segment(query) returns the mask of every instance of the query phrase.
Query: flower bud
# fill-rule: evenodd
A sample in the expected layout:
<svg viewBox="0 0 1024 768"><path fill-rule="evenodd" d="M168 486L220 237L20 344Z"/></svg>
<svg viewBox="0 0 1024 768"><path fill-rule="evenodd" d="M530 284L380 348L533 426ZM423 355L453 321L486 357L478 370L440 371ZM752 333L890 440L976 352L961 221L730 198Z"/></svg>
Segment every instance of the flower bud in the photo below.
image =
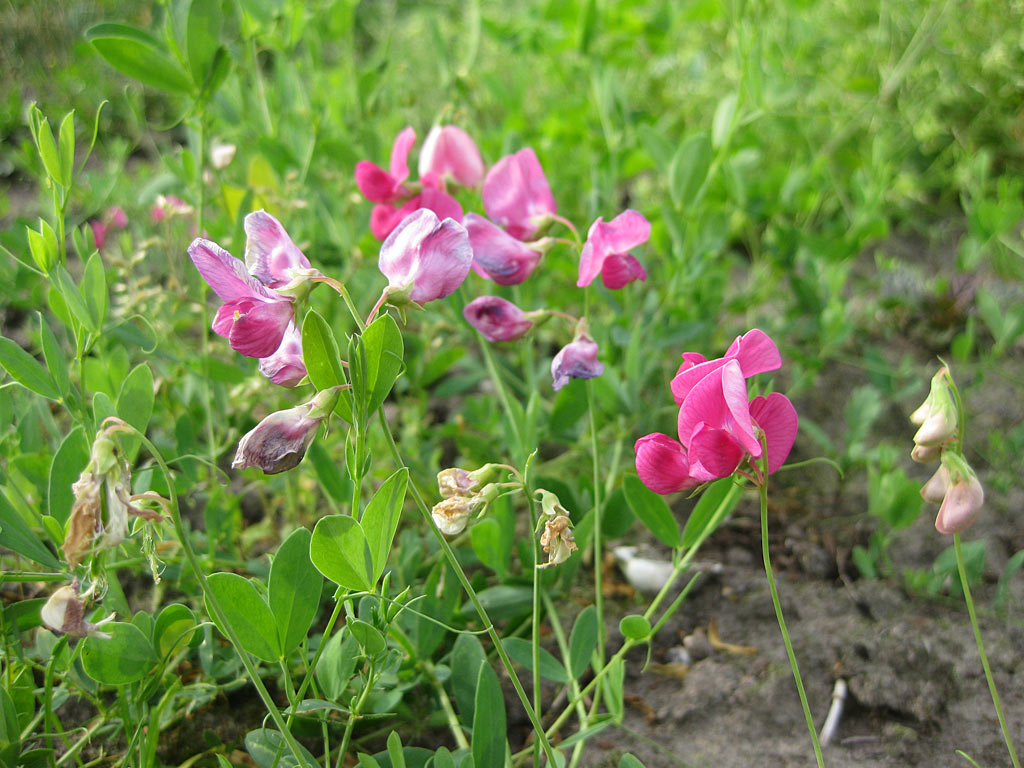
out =
<svg viewBox="0 0 1024 768"><path fill-rule="evenodd" d="M930 463L940 459L942 452L942 446L924 446L915 444L912 450L911 455L912 460L919 463Z"/></svg>
<svg viewBox="0 0 1024 768"><path fill-rule="evenodd" d="M96 631L98 627L112 620L113 614L99 622L95 623L84 621L84 608L77 590L74 586L63 586L55 591L43 606L40 612L41 619L46 626L54 631L78 637L94 636L106 639L111 635Z"/></svg>
<svg viewBox="0 0 1024 768"><path fill-rule="evenodd" d="M984 493L981 485L974 473L970 471L969 475L963 475L950 486L943 499L935 522L935 527L940 533L947 534L961 533L972 525L984 503Z"/></svg>
<svg viewBox="0 0 1024 768"><path fill-rule="evenodd" d="M557 206L536 154L532 148L527 147L501 159L489 170L483 184L482 195L485 211L491 220L504 227L511 236L521 240L528 240L534 237L556 211Z"/></svg>
<svg viewBox="0 0 1024 768"><path fill-rule="evenodd" d="M293 322L290 322L286 330L279 348L271 356L259 359L259 371L274 383L287 388L294 388L307 374L302 353L301 334Z"/></svg>
<svg viewBox="0 0 1024 768"><path fill-rule="evenodd" d="M943 463L921 489L921 495L924 500L934 504L942 504L949 486L949 470Z"/></svg>
<svg viewBox="0 0 1024 768"><path fill-rule="evenodd" d="M211 162L214 168L220 170L226 167L233 161L237 149L236 145L224 143L213 143L211 150Z"/></svg>
<svg viewBox="0 0 1024 768"><path fill-rule="evenodd" d="M293 468L301 462L321 423L331 412L338 399L340 388L332 387L319 393L310 401L299 406L270 414L240 440L232 466L235 470L258 466L265 474L276 474Z"/></svg>
<svg viewBox="0 0 1024 768"><path fill-rule="evenodd" d="M492 342L513 341L523 337L533 326L532 321L513 303L497 296L481 296L466 305L463 311L466 320L487 339Z"/></svg>
<svg viewBox="0 0 1024 768"><path fill-rule="evenodd" d="M462 532L466 527L469 521L485 502L479 497L452 496L444 499L433 507L431 514L435 524L442 533L448 536L453 536Z"/></svg>
<svg viewBox="0 0 1024 768"><path fill-rule="evenodd" d="M933 409L918 430L914 437L914 441L917 445L925 447L938 447L955 435L957 426L956 408L947 394L946 398L933 403Z"/></svg>
<svg viewBox="0 0 1024 768"><path fill-rule="evenodd" d="M547 521L540 538L540 543L543 550L548 556L548 561L539 567L547 567L559 564L567 560L572 552L578 549L574 539L570 519L565 515L557 515Z"/></svg>
<svg viewBox="0 0 1024 768"><path fill-rule="evenodd" d="M480 276L493 280L500 285L513 285L523 283L534 270L549 242L526 244L515 238L482 216L472 213L465 215L463 223L467 231L473 252L473 268Z"/></svg>
<svg viewBox="0 0 1024 768"><path fill-rule="evenodd" d="M603 374L604 367L602 363L597 360L598 344L587 334L585 321L581 321L577 328L577 332L573 341L561 349L552 360L551 369L553 380L553 387L556 392L567 384L570 378L594 378Z"/></svg>
<svg viewBox="0 0 1024 768"><path fill-rule="evenodd" d="M479 152L471 137L462 129L452 125L434 126L429 132L420 153L418 169L421 178L432 174L440 178L449 177L457 184L464 187L476 187L484 177L484 166Z"/></svg>
<svg viewBox="0 0 1024 768"><path fill-rule="evenodd" d="M461 496L472 496L479 486L479 481L468 471L458 468L447 468L438 473L437 477L440 494L445 499Z"/></svg>

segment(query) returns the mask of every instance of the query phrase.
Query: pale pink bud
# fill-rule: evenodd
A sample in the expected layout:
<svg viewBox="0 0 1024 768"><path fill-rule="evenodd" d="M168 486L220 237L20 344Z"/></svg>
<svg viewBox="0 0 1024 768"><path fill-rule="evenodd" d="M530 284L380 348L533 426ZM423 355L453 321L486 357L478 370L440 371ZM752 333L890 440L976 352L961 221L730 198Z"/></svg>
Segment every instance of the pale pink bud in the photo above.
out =
<svg viewBox="0 0 1024 768"><path fill-rule="evenodd" d="M571 378L579 378L583 379L599 377L603 374L604 366L597 358L598 350L598 345L586 332L581 330L577 334L573 341L561 349L552 360L551 369L553 380L553 388L557 391L567 384Z"/></svg>
<svg viewBox="0 0 1024 768"><path fill-rule="evenodd" d="M974 473L962 476L949 487L941 504L935 523L935 527L940 533L947 534L961 533L971 526L979 513L984 501L984 493L981 485Z"/></svg>
<svg viewBox="0 0 1024 768"><path fill-rule="evenodd" d="M921 489L921 495L924 500L934 504L941 504L945 497L950 484L950 474L948 468L943 463Z"/></svg>
<svg viewBox="0 0 1024 768"><path fill-rule="evenodd" d="M304 364L302 353L301 334L294 323L290 323L285 333L280 346L277 351L268 357L259 359L259 371L274 383L287 388L294 388L307 374L307 370Z"/></svg>
<svg viewBox="0 0 1024 768"><path fill-rule="evenodd" d="M915 444L912 450L911 455L912 460L919 463L930 463L940 459L942 452L942 446L924 446Z"/></svg>
<svg viewBox="0 0 1024 768"><path fill-rule="evenodd" d="M457 184L464 187L476 187L484 177L484 167L479 151L470 136L460 128L452 125L446 126L435 126L430 130L420 153L419 164L419 173L422 178L431 174L439 178L449 177Z"/></svg>
<svg viewBox="0 0 1024 768"><path fill-rule="evenodd" d="M421 304L448 296L460 286L468 274L473 256L465 228L450 218L440 221L434 212L424 208L414 212L403 220L382 244L379 260L380 271L389 279L388 293L396 297L403 296L414 302Z"/></svg>
<svg viewBox="0 0 1024 768"><path fill-rule="evenodd" d="M258 467L266 474L276 474L293 468L301 462L323 419L330 413L337 401L339 389L335 387L321 392L309 402L293 408L273 413L265 418L240 440L232 465L236 469Z"/></svg>
<svg viewBox="0 0 1024 768"><path fill-rule="evenodd" d="M494 296L481 296L466 305L463 312L467 321L488 340L494 342L511 341L521 338L531 329L533 323L516 305L502 298Z"/></svg>
<svg viewBox="0 0 1024 768"><path fill-rule="evenodd" d="M127 216L124 210L119 206L116 205L109 208L106 214L106 218L110 228L117 230L123 229L127 226L128 222Z"/></svg>
<svg viewBox="0 0 1024 768"><path fill-rule="evenodd" d="M107 226L98 220L90 220L88 223L92 231L93 237L97 250L102 250L106 240L107 234Z"/></svg>
<svg viewBox="0 0 1024 768"><path fill-rule="evenodd" d="M928 447L940 446L955 435L957 424L955 409L951 403L947 404L943 403L933 410L920 427L914 437L914 442L918 445Z"/></svg>

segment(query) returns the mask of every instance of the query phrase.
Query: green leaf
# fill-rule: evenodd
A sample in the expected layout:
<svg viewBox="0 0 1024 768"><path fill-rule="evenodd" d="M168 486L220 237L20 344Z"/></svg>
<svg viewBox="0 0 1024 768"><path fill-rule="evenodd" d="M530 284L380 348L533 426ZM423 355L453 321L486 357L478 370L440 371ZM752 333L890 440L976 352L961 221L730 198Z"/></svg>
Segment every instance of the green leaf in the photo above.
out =
<svg viewBox="0 0 1024 768"><path fill-rule="evenodd" d="M97 330L102 328L108 309L108 298L105 273L101 257L98 252L94 252L88 261L84 270L81 286L81 291L92 323L91 327Z"/></svg>
<svg viewBox="0 0 1024 768"><path fill-rule="evenodd" d="M75 148L75 138L74 109L65 115L62 121L58 132L60 163L60 175L57 180L65 187L70 187L73 175Z"/></svg>
<svg viewBox="0 0 1024 768"><path fill-rule="evenodd" d="M487 517L475 523L470 529L470 539L473 550L482 564L496 572L500 577L504 577L508 572L508 561L511 551L512 540L503 535L500 523L492 517Z"/></svg>
<svg viewBox="0 0 1024 768"><path fill-rule="evenodd" d="M712 145L716 148L722 147L728 137L732 127L738 104L738 96L735 92L726 95L718 103L713 118L711 135Z"/></svg>
<svg viewBox="0 0 1024 768"><path fill-rule="evenodd" d="M115 407L109 396L104 392L98 390L93 397L92 408L93 406L93 421L97 426L102 425L106 419L117 415Z"/></svg>
<svg viewBox="0 0 1024 768"><path fill-rule="evenodd" d="M279 731L267 728L262 728L247 733L244 740L246 749L259 768L307 768L316 768L318 763L311 753L301 744L297 744L301 756L296 757Z"/></svg>
<svg viewBox="0 0 1024 768"><path fill-rule="evenodd" d="M647 639L651 633L651 626L648 620L644 616L635 614L633 615L628 615L622 618L619 626L621 634L626 638L639 641Z"/></svg>
<svg viewBox="0 0 1024 768"><path fill-rule="evenodd" d="M366 537L373 561L372 582L375 584L383 572L401 516L405 500L409 471L403 467L390 476L375 494L367 506L362 516L361 525Z"/></svg>
<svg viewBox="0 0 1024 768"><path fill-rule="evenodd" d="M0 492L0 536L3 542L3 546L36 562L56 570L61 570L61 564L30 528L21 516L10 503L4 493Z"/></svg>
<svg viewBox="0 0 1024 768"><path fill-rule="evenodd" d="M147 676L157 665L159 660L151 642L137 626L129 623L113 622L103 626L102 631L112 636L108 639L89 637L84 640L82 655L82 662L85 673L98 682L110 685L120 685L135 682Z"/></svg>
<svg viewBox="0 0 1024 768"><path fill-rule="evenodd" d="M310 380L319 392L330 387L344 384L346 380L342 369L338 345L333 333L325 319L315 310L310 309L304 319L301 332L303 357Z"/></svg>
<svg viewBox="0 0 1024 768"><path fill-rule="evenodd" d="M696 196L707 176L712 161L712 148L710 138L705 134L698 134L687 137L676 152L669 167L669 181L671 197L676 206L680 208L689 208L695 202Z"/></svg>
<svg viewBox="0 0 1024 768"><path fill-rule="evenodd" d="M569 638L569 667L573 678L579 678L586 669L597 646L598 634L598 626L596 610L592 604L583 609L577 617Z"/></svg>
<svg viewBox="0 0 1024 768"><path fill-rule="evenodd" d="M739 501L740 495L739 490L731 478L722 478L708 486L695 506L684 528L681 546L685 548L691 547L704 535L710 535L712 531L705 532L708 523L722 505L726 506L719 519L723 520L729 514Z"/></svg>
<svg viewBox="0 0 1024 768"><path fill-rule="evenodd" d="M219 0L193 0L189 8L187 22L187 58L193 81L197 87L202 87L209 76L218 46L223 19Z"/></svg>
<svg viewBox="0 0 1024 768"><path fill-rule="evenodd" d="M147 363L139 363L122 382L116 403L116 409L118 416L144 434L151 418L154 404L154 378ZM133 435L125 435L121 438L125 450L130 458L134 458L139 444L138 438Z"/></svg>
<svg viewBox="0 0 1024 768"><path fill-rule="evenodd" d="M314 441L307 452L306 461L312 464L316 472L320 487L336 502L346 502L351 500L352 490L351 483L339 469L340 465L333 460L320 441Z"/></svg>
<svg viewBox="0 0 1024 768"><path fill-rule="evenodd" d="M478 593L478 599L492 620L504 620L524 616L530 612L532 605L532 591L530 587L501 584L485 589ZM468 601L461 609L461 613L466 616L476 616L476 611Z"/></svg>
<svg viewBox="0 0 1024 768"><path fill-rule="evenodd" d="M92 316L86 303L70 275L62 265L55 263L49 273L52 282L74 317L82 326L94 332L99 330L99 326L94 325Z"/></svg>
<svg viewBox="0 0 1024 768"><path fill-rule="evenodd" d="M618 657L609 662L607 669L603 690L605 705L616 723L621 723L624 712L624 662L622 657Z"/></svg>
<svg viewBox="0 0 1024 768"><path fill-rule="evenodd" d="M48 273L53 267L56 262L56 254L55 249L51 248L47 240L42 233L32 229L26 226L26 235L30 252L34 261L44 273Z"/></svg>
<svg viewBox="0 0 1024 768"><path fill-rule="evenodd" d="M190 77L168 54L156 38L141 30L127 25L115 23L100 23L86 30L86 37L109 64L122 73L154 88L183 95L190 95L195 91Z"/></svg>
<svg viewBox="0 0 1024 768"><path fill-rule="evenodd" d="M382 314L362 334L366 357L365 377L367 396L367 413L372 414L383 402L391 390L403 364L404 346L400 330L390 314ZM339 413L351 423L351 397L347 392L343 392L339 404Z"/></svg>
<svg viewBox="0 0 1024 768"><path fill-rule="evenodd" d="M63 526L67 522L73 503L74 495L71 487L88 464L90 453L90 447L83 427L79 425L66 435L51 461L48 483L48 513Z"/></svg>
<svg viewBox="0 0 1024 768"><path fill-rule="evenodd" d="M195 616L189 608L182 604L171 604L164 607L157 618L154 626L153 635L154 645L157 653L161 659L168 659L178 653L191 643L193 637L200 640L201 634L194 631L197 626Z"/></svg>
<svg viewBox="0 0 1024 768"><path fill-rule="evenodd" d="M286 655L296 648L306 636L317 612L323 582L321 576L313 566L309 556L311 535L306 528L298 528L282 543L272 563L269 578L269 605L275 617L282 651Z"/></svg>
<svg viewBox="0 0 1024 768"><path fill-rule="evenodd" d="M37 313L39 323L41 344L47 369L57 387L58 391L62 397L66 396L71 389L68 360L59 342L53 332L45 321L41 313Z"/></svg>
<svg viewBox="0 0 1024 768"><path fill-rule="evenodd" d="M511 637L502 641L504 648L511 659L532 672L533 668L532 643L522 638ZM540 676L558 683L569 683L569 678L563 665L559 663L552 654L543 648L538 648L538 656Z"/></svg>
<svg viewBox="0 0 1024 768"><path fill-rule="evenodd" d="M354 591L372 591L373 557L363 529L357 521L347 515L333 515L322 518L315 526L310 546L310 557L315 567L328 579L341 586Z"/></svg>
<svg viewBox="0 0 1024 768"><path fill-rule="evenodd" d="M681 541L678 526L668 506L662 497L646 487L637 476L626 476L623 487L628 504L635 514L658 539L669 547L678 547Z"/></svg>
<svg viewBox="0 0 1024 768"><path fill-rule="evenodd" d="M321 686L325 695L330 699L336 701L340 700L354 671L359 653L358 641L349 633L336 632L328 641L315 670L316 679Z"/></svg>
<svg viewBox="0 0 1024 768"><path fill-rule="evenodd" d="M432 768L456 768L455 763L450 751L445 747L441 746L435 753L432 764L430 764Z"/></svg>
<svg viewBox="0 0 1024 768"><path fill-rule="evenodd" d="M12 378L33 392L53 400L60 400L60 393L55 382L46 369L31 355L10 339L0 336L0 364Z"/></svg>
<svg viewBox="0 0 1024 768"><path fill-rule="evenodd" d="M472 739L472 753L475 766L501 766L505 764L507 724L503 694L495 672L487 663L480 666L477 680Z"/></svg>
<svg viewBox="0 0 1024 768"><path fill-rule="evenodd" d="M224 572L211 574L208 578L209 586L230 625L235 631L243 649L265 661L276 662L282 655L274 615L269 607L254 585L238 574ZM207 599L207 611L224 635L228 634L216 618Z"/></svg>
<svg viewBox="0 0 1024 768"><path fill-rule="evenodd" d="M467 727L472 728L479 668L486 665L486 655L480 642L474 635L460 634L455 641L450 660L451 669L458 670L459 674L453 674L450 682L460 717Z"/></svg>
<svg viewBox="0 0 1024 768"><path fill-rule="evenodd" d="M51 128L47 119L43 118L37 125L36 138L39 155L48 174L54 181L61 183L62 176L60 158Z"/></svg>
<svg viewBox="0 0 1024 768"><path fill-rule="evenodd" d="M630 753L627 753L622 756L618 765L618 768L645 768L642 762Z"/></svg>

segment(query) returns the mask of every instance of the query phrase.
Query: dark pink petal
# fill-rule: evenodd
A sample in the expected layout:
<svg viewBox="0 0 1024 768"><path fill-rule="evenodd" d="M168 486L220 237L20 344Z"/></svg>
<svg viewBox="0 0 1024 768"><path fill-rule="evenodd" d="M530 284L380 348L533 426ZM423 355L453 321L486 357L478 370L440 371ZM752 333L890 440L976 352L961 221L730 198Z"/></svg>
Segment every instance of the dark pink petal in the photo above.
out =
<svg viewBox="0 0 1024 768"><path fill-rule="evenodd" d="M288 283L293 277L286 272L290 269L309 269L311 265L303 253L299 250L278 220L264 211L260 210L249 214L245 218L244 227L247 237L245 253L245 261L251 274L272 288Z"/></svg>
<svg viewBox="0 0 1024 768"><path fill-rule="evenodd" d="M226 303L219 307L215 315L212 325L212 330L220 336L227 338L237 317L247 313L257 302L248 298L238 299L238 300Z"/></svg>
<svg viewBox="0 0 1024 768"><path fill-rule="evenodd" d="M290 301L258 302L248 312L237 319L232 326L228 336L230 346L236 351L246 356L260 358L270 356L278 349L288 325L293 319L293 307Z"/></svg>
<svg viewBox="0 0 1024 768"><path fill-rule="evenodd" d="M620 289L635 280L646 281L647 274L645 270L631 254L612 254L605 259L602 271L602 281L607 288L614 290Z"/></svg>
<svg viewBox="0 0 1024 768"><path fill-rule="evenodd" d="M485 210L489 218L505 228L512 236L522 240L528 239L536 233L538 219L557 210L556 204L545 176L535 153L531 148L525 148L514 154L504 157L490 169L485 178L482 193Z"/></svg>
<svg viewBox="0 0 1024 768"><path fill-rule="evenodd" d="M459 223L463 217L463 209L455 198L441 190L425 186L418 198L418 208L425 208L434 212L441 221L448 217Z"/></svg>
<svg viewBox="0 0 1024 768"><path fill-rule="evenodd" d="M764 432L766 441L769 474L773 473L783 465L792 448L798 428L798 416L790 400L780 393L772 393L766 396L758 396L750 402L749 411L754 423Z"/></svg>
<svg viewBox="0 0 1024 768"><path fill-rule="evenodd" d="M651 224L641 213L631 209L628 209L603 226L603 236L607 247L611 253L623 254L635 247L647 242L650 236Z"/></svg>
<svg viewBox="0 0 1024 768"><path fill-rule="evenodd" d="M780 369L782 362L778 349L773 340L765 333L759 329L753 329L735 340L725 354L725 358L735 358L740 364L744 376L748 378L759 373Z"/></svg>
<svg viewBox="0 0 1024 768"><path fill-rule="evenodd" d="M690 449L690 440L697 425L702 423L712 428L725 430L731 433L740 446L753 456L760 456L761 448L754 434L749 412L746 384L737 361L730 360L703 378L690 390L680 409L678 420L679 437L684 446ZM691 455L691 463L695 460Z"/></svg>
<svg viewBox="0 0 1024 768"><path fill-rule="evenodd" d="M670 387L677 405L681 405L694 386L709 374L725 365L727 360L723 358L712 359L687 367L684 363L670 383Z"/></svg>
<svg viewBox="0 0 1024 768"><path fill-rule="evenodd" d="M399 186L391 175L372 162L366 161L358 161L355 167L355 180L360 191L368 201L378 203L391 203L395 198L396 187Z"/></svg>
<svg viewBox="0 0 1024 768"><path fill-rule="evenodd" d="M466 305L463 312L467 321L488 340L493 342L512 341L520 338L528 332L533 324L516 305L502 298L494 296L481 296Z"/></svg>
<svg viewBox="0 0 1024 768"><path fill-rule="evenodd" d="M682 445L668 436L661 433L653 433L638 439L635 444L635 463L639 477L646 487L658 494L668 494L696 486L699 482L690 476L690 468L686 453Z"/></svg>
<svg viewBox="0 0 1024 768"><path fill-rule="evenodd" d="M220 299L226 302L244 298L271 299L278 295L270 292L249 275L242 261L234 257L215 243L198 237L188 248L189 255L198 270Z"/></svg>
<svg viewBox="0 0 1024 768"><path fill-rule="evenodd" d="M584 287L589 285L601 272L609 251L603 239L603 217L598 217L588 231L588 235L581 254L577 287Z"/></svg>
<svg viewBox="0 0 1024 768"><path fill-rule="evenodd" d="M409 177L408 155L416 140L415 130L410 126L402 130L397 137L393 145L390 160L390 175L396 187L402 184Z"/></svg>
<svg viewBox="0 0 1024 768"><path fill-rule="evenodd" d="M370 229L375 238L382 241L388 237L394 229L407 214L403 212L406 208L397 209L390 205L384 204L373 206L370 219ZM407 212L410 212L415 209L411 209Z"/></svg>
<svg viewBox="0 0 1024 768"><path fill-rule="evenodd" d="M97 220L90 220L88 223L92 231L94 242L97 250L102 250L106 240L107 228L103 223Z"/></svg>
<svg viewBox="0 0 1024 768"><path fill-rule="evenodd" d="M744 451L729 432L702 424L698 424L692 436L689 452L691 474L698 483L710 481L729 476L735 472L744 455Z"/></svg>
<svg viewBox="0 0 1024 768"><path fill-rule="evenodd" d="M465 216L463 223L467 231L473 251L473 269L483 277L491 279L502 285L512 285L522 283L533 271L541 256L539 252L509 235L484 217L471 213Z"/></svg>
<svg viewBox="0 0 1024 768"><path fill-rule="evenodd" d="M453 179L459 186L470 187L478 186L483 178L484 168L480 153L470 136L459 127L450 126L434 126L428 134L420 154L419 165L420 180L432 174L440 178L447 176Z"/></svg>

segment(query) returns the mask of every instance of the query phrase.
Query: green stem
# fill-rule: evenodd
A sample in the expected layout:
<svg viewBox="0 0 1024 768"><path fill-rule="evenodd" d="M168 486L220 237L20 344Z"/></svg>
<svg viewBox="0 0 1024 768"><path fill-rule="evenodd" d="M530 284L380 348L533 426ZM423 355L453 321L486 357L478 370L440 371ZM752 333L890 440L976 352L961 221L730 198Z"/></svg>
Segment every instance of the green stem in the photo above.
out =
<svg viewBox="0 0 1024 768"><path fill-rule="evenodd" d="M501 401L507 418L511 425L515 440L516 453L514 457L514 463L520 464L524 461L527 454L527 450L518 420L511 409L510 397L490 348L490 342L486 341L481 335L477 333L477 339L487 367L489 374Z"/></svg>
<svg viewBox="0 0 1024 768"><path fill-rule="evenodd" d="M51 652L51 656L46 668L44 680L44 720L46 732L46 745L49 750L53 750L52 736L57 730L56 719L52 707L53 677L55 661L67 644L67 635L61 635Z"/></svg>
<svg viewBox="0 0 1024 768"><path fill-rule="evenodd" d="M344 601L338 597L337 592L335 595L336 604L327 624L319 644L305 676L296 694L297 701L302 701L306 690L309 686L313 678L319 660L321 656L336 622L340 615ZM295 715L294 710L287 720L289 727Z"/></svg>
<svg viewBox="0 0 1024 768"><path fill-rule="evenodd" d="M531 549L533 553L532 584L532 611L531 632L533 707L538 720L542 722L540 671L540 624L541 610L540 565L541 557L539 539L534 535ZM531 523L531 530L535 535L537 528L537 516L534 502L529 490L524 484L524 491L527 496ZM534 766L540 766L540 747L539 742L534 740Z"/></svg>
<svg viewBox="0 0 1024 768"><path fill-rule="evenodd" d="M590 426L593 476L594 511L593 558L594 564L594 597L598 623L598 641L597 650L599 666L603 666L605 659L605 635L602 580L602 531L600 468L596 417L592 387L592 381L588 379L585 383Z"/></svg>
<svg viewBox="0 0 1024 768"><path fill-rule="evenodd" d="M367 697L373 686L375 679L373 665L371 661L368 670L365 685L358 699L352 707L351 707L339 751L336 763L336 768L341 768L343 761L348 749L356 720L359 718L362 707L365 703Z"/></svg>
<svg viewBox="0 0 1024 768"><path fill-rule="evenodd" d="M1012 741L984 647L975 609L968 582L959 534L954 534L954 545L959 575L977 646L993 703L1007 748L1014 768L1021 768L1021 764L1017 755Z"/></svg>
<svg viewBox="0 0 1024 768"><path fill-rule="evenodd" d="M763 477L760 487L760 512L763 562L778 623L784 642L787 654L811 738L818 766L824 768L824 762L817 734L795 655L782 611L769 554L767 487L768 468L766 443L762 437L762 467Z"/></svg>

